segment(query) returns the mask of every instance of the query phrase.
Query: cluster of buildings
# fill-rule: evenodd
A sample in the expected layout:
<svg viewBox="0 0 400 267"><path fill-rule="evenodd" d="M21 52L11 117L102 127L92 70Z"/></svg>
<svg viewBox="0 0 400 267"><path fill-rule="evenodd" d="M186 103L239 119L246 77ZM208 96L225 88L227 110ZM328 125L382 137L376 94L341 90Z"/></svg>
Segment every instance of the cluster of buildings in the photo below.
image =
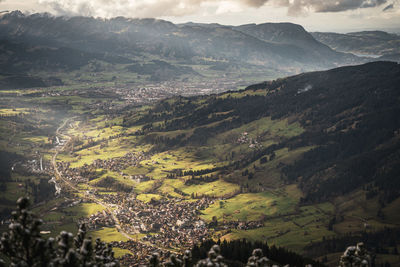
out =
<svg viewBox="0 0 400 267"><path fill-rule="evenodd" d="M95 168L99 168L106 169L113 171L119 172L124 169L130 166L136 166L140 161L145 160L148 158L148 154L147 156L144 152L140 152L134 153L130 152L125 155L125 156L117 158L113 158L105 160L100 159L96 159L92 164Z"/></svg>
<svg viewBox="0 0 400 267"><path fill-rule="evenodd" d="M111 227L115 225L115 223L111 215L105 210L103 210L89 216L90 217L84 218L80 218L78 222L79 226L81 224L85 224L88 230L93 230L98 229L104 227Z"/></svg>
<svg viewBox="0 0 400 267"><path fill-rule="evenodd" d="M226 230L230 229L247 230L259 228L264 227L264 223L261 221L224 221L222 226L220 227Z"/></svg>
<svg viewBox="0 0 400 267"><path fill-rule="evenodd" d="M255 139L250 137L248 133L247 132L243 132L238 138L236 141L239 144L248 144L249 148L253 148L258 149L262 147L262 144L260 143Z"/></svg>
<svg viewBox="0 0 400 267"><path fill-rule="evenodd" d="M185 96L206 95L223 92L231 90L236 90L240 85L245 84L243 81L229 78L216 78L208 80L204 79L200 81L166 81L154 83L150 83L132 88L133 87L119 88L115 88L115 92L122 98L128 102L138 104L144 104L160 100L166 98L179 95Z"/></svg>
<svg viewBox="0 0 400 267"><path fill-rule="evenodd" d="M145 243L133 241L134 240L129 240L125 242L120 241L111 243L114 248L117 247L117 248L126 249L135 253L127 254L118 259L122 266L129 266L134 267L143 266L147 266L149 261L149 256L154 253L158 254L161 261L167 258L167 253L165 251L153 246L147 245Z"/></svg>
<svg viewBox="0 0 400 267"><path fill-rule="evenodd" d="M57 168L62 176L70 181L74 182L75 183L87 183L89 182L89 178L85 176L82 176L82 169L80 168L69 168L70 164L69 162L57 162ZM85 167L88 165L84 166Z"/></svg>
<svg viewBox="0 0 400 267"><path fill-rule="evenodd" d="M57 167L63 177L75 183L88 183L90 179L90 173L95 171L97 169L105 169L117 172L120 172L130 166L136 166L139 162L148 158L148 156L144 152L140 152L134 153L129 152L123 157L107 159L108 160L97 159L90 165L86 164L79 168L70 168L70 162L57 162ZM127 177L134 180L143 181L147 178L141 175Z"/></svg>
<svg viewBox="0 0 400 267"><path fill-rule="evenodd" d="M212 199L204 198L194 201L185 201L178 199L151 201L147 203L141 201L133 197L129 198L124 198L119 195L105 195L106 202L113 204L118 207L115 213L124 231L132 234L141 233L147 234L141 239L159 247L172 248L191 248L191 247L209 236L209 231L205 222L199 218L199 211L208 207L213 201Z"/></svg>

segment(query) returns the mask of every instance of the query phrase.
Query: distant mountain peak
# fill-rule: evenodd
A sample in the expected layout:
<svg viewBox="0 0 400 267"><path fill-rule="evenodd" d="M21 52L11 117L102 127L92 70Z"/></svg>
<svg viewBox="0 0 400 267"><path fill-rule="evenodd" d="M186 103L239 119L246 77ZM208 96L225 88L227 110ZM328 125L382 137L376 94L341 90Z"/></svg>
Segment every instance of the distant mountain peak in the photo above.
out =
<svg viewBox="0 0 400 267"><path fill-rule="evenodd" d="M240 62L260 66L266 66L294 70L310 70L320 68L328 68L340 65L358 62L356 57L336 52L316 40L300 25L286 22L280 23L273 23L251 24L236 26L196 23L174 24L168 21L151 18L134 18L118 17L107 19L80 16L70 17L55 17L45 13L41 14L25 15L21 12L15 11L0 18L0 38L13 41L24 42L37 45L52 45L58 47L65 47L99 53L111 53L135 56L142 53L151 54L157 58L169 57L182 60L190 61L202 58L216 57L233 62Z"/></svg>
<svg viewBox="0 0 400 267"><path fill-rule="evenodd" d="M13 11L5 12L3 15L3 17L25 17L25 16L21 11L17 10Z"/></svg>

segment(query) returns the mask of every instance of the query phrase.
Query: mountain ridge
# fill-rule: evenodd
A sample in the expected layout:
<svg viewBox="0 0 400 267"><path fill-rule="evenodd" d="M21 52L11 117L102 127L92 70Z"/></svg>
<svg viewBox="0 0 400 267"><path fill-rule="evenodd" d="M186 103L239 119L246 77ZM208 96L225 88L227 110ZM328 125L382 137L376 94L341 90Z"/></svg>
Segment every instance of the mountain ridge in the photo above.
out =
<svg viewBox="0 0 400 267"><path fill-rule="evenodd" d="M87 17L55 17L44 14L25 15L19 12L4 13L0 18L0 37L4 39L19 40L36 43L47 43L58 46L65 46L77 49L84 49L96 52L105 52L135 56L135 53L148 53L160 56L190 60L196 57L221 57L230 60L237 60L258 65L274 65L286 68L294 66L307 69L330 67L337 65L353 63L361 60L356 57L336 52L317 41L299 25L285 23L277 24L267 23L259 25L226 26L217 24L174 24L168 21L152 19L131 19L120 17L109 19L103 19ZM266 38L274 32L280 34L280 39L277 35ZM254 34L254 26L261 35ZM297 33L296 38L293 38L293 33ZM258 30L262 26L262 31ZM170 51L166 55L165 51Z"/></svg>
<svg viewBox="0 0 400 267"><path fill-rule="evenodd" d="M360 32L353 32L344 34L327 32L315 32L311 33L315 39L329 46L337 51L359 54L360 55L382 56L400 53L400 37L399 35L382 31L364 31ZM398 61L394 57L392 61ZM391 59L389 56L387 59Z"/></svg>

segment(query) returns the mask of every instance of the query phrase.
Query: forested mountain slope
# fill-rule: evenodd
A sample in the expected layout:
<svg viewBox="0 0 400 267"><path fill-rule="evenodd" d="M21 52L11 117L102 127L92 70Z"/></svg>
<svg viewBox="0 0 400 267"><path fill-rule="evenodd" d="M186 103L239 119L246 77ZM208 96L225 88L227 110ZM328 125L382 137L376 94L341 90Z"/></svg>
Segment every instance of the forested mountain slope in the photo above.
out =
<svg viewBox="0 0 400 267"><path fill-rule="evenodd" d="M286 183L298 183L304 194L303 202L318 202L348 193L368 183L370 191L381 194L383 202L389 203L400 196L399 165L400 93L400 67L397 63L377 62L359 66L345 67L323 72L312 72L251 86L243 91L190 99L181 98L162 101L149 110L139 115L125 115L124 125L146 124L142 127L143 141L159 145L156 149L163 150L173 147L188 146L207 147L214 144L227 149L225 163L220 169L239 184L246 184L250 179L241 175L234 175L235 171L258 163L263 157L274 154L280 149L287 148L290 152L302 148L307 148L305 152L291 164L280 163L277 168L280 173L279 179ZM234 144L242 131L254 134L252 149L242 151L240 157L234 149L222 145ZM265 127L270 122L275 123L285 121L292 132ZM261 165L252 169L258 183L263 183L263 177L268 177ZM203 154L216 156L219 152L205 149Z"/></svg>

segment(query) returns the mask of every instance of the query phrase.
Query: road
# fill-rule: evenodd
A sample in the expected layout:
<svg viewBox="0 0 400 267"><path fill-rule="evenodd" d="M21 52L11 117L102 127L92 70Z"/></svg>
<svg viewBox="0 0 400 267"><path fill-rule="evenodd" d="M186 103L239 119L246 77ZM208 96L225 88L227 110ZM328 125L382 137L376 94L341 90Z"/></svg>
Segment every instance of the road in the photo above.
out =
<svg viewBox="0 0 400 267"><path fill-rule="evenodd" d="M89 193L90 192L85 192L82 197L84 199L95 202L105 208L105 209L112 217L115 223L115 227L118 231L120 233L128 239L144 245L153 247L158 249L164 252L171 252L177 254L181 254L175 250L158 246L150 243L151 242L145 242L134 238L122 229L120 222L115 213L115 211L109 204L104 202L104 201L93 194ZM51 161L55 172L54 172L56 180L60 182L66 186L71 190L78 193L82 193L78 187L77 187L67 179L64 178L58 169L56 162L57 157L59 152L64 150L67 145L68 145L72 138L68 135L61 134L60 131L67 123L76 117L73 117L66 120L57 128L56 132L56 136L67 140L63 146L56 147Z"/></svg>

